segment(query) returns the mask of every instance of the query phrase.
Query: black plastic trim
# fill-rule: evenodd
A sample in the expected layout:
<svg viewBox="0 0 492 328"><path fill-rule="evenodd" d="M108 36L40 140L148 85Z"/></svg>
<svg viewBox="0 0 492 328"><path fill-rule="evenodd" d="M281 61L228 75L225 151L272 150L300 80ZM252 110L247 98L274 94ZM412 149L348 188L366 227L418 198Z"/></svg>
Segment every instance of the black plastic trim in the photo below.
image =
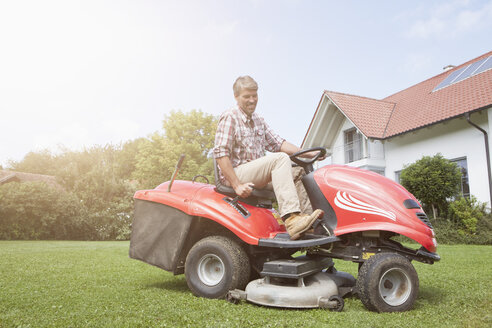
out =
<svg viewBox="0 0 492 328"><path fill-rule="evenodd" d="M424 223L430 228L433 229L433 227L430 221L425 213L419 212L415 214L417 215L416 216Z"/></svg>
<svg viewBox="0 0 492 328"><path fill-rule="evenodd" d="M335 212L333 208L324 195L320 189L314 178L314 172L305 175L302 179L305 188L311 203L313 209L320 209L324 211L324 214L321 221L330 231L331 235L335 229L337 225L337 218ZM325 234L324 228L319 225L315 227L315 234Z"/></svg>
<svg viewBox="0 0 492 328"><path fill-rule="evenodd" d="M240 204L236 198L233 199L229 197L224 197L223 200L233 207L238 213L242 215L245 219L251 216L251 214L245 207Z"/></svg>
<svg viewBox="0 0 492 328"><path fill-rule="evenodd" d="M404 207L408 209L419 209L421 208L419 204L415 200L411 199L406 199L403 203Z"/></svg>
<svg viewBox="0 0 492 328"><path fill-rule="evenodd" d="M440 261L441 258L440 257L437 253L429 252L422 247L417 251L416 255L431 259L433 261Z"/></svg>

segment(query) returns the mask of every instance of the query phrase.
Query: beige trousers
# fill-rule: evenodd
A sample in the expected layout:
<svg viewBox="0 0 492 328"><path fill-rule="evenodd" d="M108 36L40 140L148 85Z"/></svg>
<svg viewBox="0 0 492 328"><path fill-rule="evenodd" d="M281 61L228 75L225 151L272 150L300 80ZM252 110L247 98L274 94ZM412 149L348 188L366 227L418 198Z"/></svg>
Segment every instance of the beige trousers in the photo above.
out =
<svg viewBox="0 0 492 328"><path fill-rule="evenodd" d="M263 157L244 164L240 165L234 169L241 183L251 182L259 189L269 189L274 191L276 196L279 208L280 216L284 217L285 215L296 212L301 212L310 215L313 211L305 189L302 183L301 179L305 173L301 167L292 167L291 161L288 155L282 152L268 154Z"/></svg>

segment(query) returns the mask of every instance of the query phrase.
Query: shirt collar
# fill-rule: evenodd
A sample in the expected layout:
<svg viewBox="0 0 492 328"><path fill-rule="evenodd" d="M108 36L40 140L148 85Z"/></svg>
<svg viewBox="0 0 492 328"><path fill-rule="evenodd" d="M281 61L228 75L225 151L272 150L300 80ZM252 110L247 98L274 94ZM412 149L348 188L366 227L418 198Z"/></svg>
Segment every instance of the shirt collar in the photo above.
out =
<svg viewBox="0 0 492 328"><path fill-rule="evenodd" d="M236 105L236 109L237 109L241 118L243 122L247 123L248 122L253 121L253 118L256 113L253 113L251 117L250 117L245 113L243 111L240 107Z"/></svg>

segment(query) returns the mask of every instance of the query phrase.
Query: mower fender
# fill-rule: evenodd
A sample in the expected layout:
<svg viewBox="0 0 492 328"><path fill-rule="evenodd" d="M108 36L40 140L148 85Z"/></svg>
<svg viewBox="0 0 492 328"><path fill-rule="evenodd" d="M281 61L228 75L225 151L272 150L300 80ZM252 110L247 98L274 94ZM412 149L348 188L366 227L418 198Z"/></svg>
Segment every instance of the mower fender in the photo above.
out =
<svg viewBox="0 0 492 328"><path fill-rule="evenodd" d="M407 237L413 240L421 245L430 252L436 252L437 246L437 242L430 229L429 230L429 234L422 233L422 232L403 225L394 224L389 222L388 223L380 222L375 222L373 223L369 222L365 223L354 224L335 229L335 235L339 237L346 234L358 232L371 231L387 231L396 233Z"/></svg>
<svg viewBox="0 0 492 328"><path fill-rule="evenodd" d="M145 190L137 191L134 196L135 199L144 200L162 204L175 208L191 216L201 217L212 220L231 231L243 241L252 245L258 245L259 238L270 238L280 232L285 232L285 228L279 224L272 209L260 208L239 202L242 208L246 210L247 215L238 211L227 201L228 197L218 193L214 190L214 186L206 184L187 181L176 180L173 185L171 192L167 192L168 182L162 184L152 190Z"/></svg>
<svg viewBox="0 0 492 328"><path fill-rule="evenodd" d="M203 188L197 192L189 207L189 215L198 216L212 220L231 231L242 240L247 243L253 245L258 245L259 239L264 238L269 238L279 232L285 232L285 228L278 223L274 210L265 208L260 208L239 202L240 207L245 210L245 214L239 211L230 204L230 198L224 195L215 192L213 188Z"/></svg>

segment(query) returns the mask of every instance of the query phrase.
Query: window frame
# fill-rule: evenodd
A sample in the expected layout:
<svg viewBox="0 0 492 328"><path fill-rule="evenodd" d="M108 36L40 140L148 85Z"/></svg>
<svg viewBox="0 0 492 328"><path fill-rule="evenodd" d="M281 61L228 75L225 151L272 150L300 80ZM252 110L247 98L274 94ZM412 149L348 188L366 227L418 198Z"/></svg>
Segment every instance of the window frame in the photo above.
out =
<svg viewBox="0 0 492 328"><path fill-rule="evenodd" d="M361 133L355 128L351 128L344 131L344 138L343 142L344 150L344 163L346 164L350 163L355 162L364 158L363 153L363 137ZM348 143L349 135L352 135L352 141ZM355 146L358 145L358 148Z"/></svg>

